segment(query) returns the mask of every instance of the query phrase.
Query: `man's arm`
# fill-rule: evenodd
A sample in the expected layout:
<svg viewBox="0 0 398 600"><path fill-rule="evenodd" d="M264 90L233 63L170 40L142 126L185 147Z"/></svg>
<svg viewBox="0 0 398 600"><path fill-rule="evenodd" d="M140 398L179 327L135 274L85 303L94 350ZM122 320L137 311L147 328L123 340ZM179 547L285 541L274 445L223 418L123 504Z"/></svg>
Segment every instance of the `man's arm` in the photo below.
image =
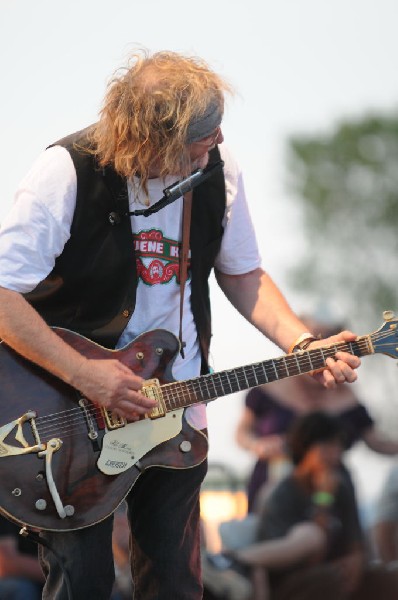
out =
<svg viewBox="0 0 398 600"><path fill-rule="evenodd" d="M369 448L375 452L386 455L394 455L398 454L398 441L391 439L375 426L371 426L364 433L362 437L363 440Z"/></svg>
<svg viewBox="0 0 398 600"><path fill-rule="evenodd" d="M92 401L113 411L120 416L135 420L141 415L149 411L156 403L139 392L143 380L117 360L101 360L87 359L62 340L19 293L0 287L0 337L11 347L21 355L37 364L77 389Z"/></svg>
<svg viewBox="0 0 398 600"><path fill-rule="evenodd" d="M215 273L218 284L228 299L243 316L261 332L286 352L294 342L307 328L300 320L291 309L284 296L267 273L259 268L245 274L239 275L228 275L219 271ZM327 387L334 387L336 382L341 383L345 381L352 382L356 380L357 376L355 370L360 364L360 359L348 353L338 352L335 360L329 357L326 361L328 369L315 376ZM311 342L311 349L330 343L342 341L352 341L356 339L356 335L348 330L324 340Z"/></svg>

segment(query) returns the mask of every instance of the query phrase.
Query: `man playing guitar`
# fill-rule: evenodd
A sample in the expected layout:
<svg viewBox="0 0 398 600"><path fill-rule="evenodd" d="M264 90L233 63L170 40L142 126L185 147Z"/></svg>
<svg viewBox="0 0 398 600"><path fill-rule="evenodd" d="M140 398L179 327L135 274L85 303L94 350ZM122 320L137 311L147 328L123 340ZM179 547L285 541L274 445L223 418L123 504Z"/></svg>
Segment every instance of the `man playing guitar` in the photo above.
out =
<svg viewBox="0 0 398 600"><path fill-rule="evenodd" d="M154 430L145 428L148 414L161 423L162 410L156 392L144 392L149 373L166 369L164 382L173 379L164 360L176 352L172 376L179 381L208 373L207 359L211 332L208 278L214 267L217 282L231 303L255 327L284 350L316 348L323 344L355 341L356 335L347 331L322 342L306 329L262 267L245 197L241 172L223 143L222 118L227 83L199 59L168 52L152 54L136 53L128 69L117 75L108 88L98 122L51 145L37 160L19 186L13 207L2 225L0 236L0 335L6 346L3 363L20 374L20 355L28 362L28 371L38 380L38 369L45 374L36 406L15 424L23 448L36 443L38 456L29 455L37 466L37 486L47 481L32 510L44 515L56 505L55 522L43 529L40 555L46 578L43 598L109 598L114 578L111 544L112 517L94 516L88 523L65 498L81 496L87 505L99 495L97 468L87 467L85 454L77 455L78 472L68 480L73 444L69 447L54 437L47 445L33 426L34 441L24 439L23 428L44 405L46 390L71 389L86 425L92 454L98 453L103 442L109 450L101 467L109 480L132 459L135 473L128 485L129 469L119 476L128 505L131 531L131 564L137 598L199 600L202 596L199 549L199 488L206 471L206 404L188 403L182 417L183 436L164 434L164 462L150 456L147 465L122 453L133 453L128 437L111 436L119 420L143 427L143 445ZM182 286L183 199L179 197L156 213L141 214L178 180L218 163L225 165L193 190L186 286ZM359 359L343 346L325 359L324 368L316 375L326 386L355 381ZM152 369L146 369L148 337L135 344L133 360L122 350L140 335L152 330L158 331L150 338ZM170 330L183 342L182 352L168 346L161 331ZM1 440L9 465L16 458L6 441L8 429L0 428ZM17 485L10 492L15 508L24 494ZM91 406L103 410L104 425L91 416ZM58 463L63 465L67 484L54 475ZM92 486L79 488L77 481L92 477ZM88 353L78 348L87 339L93 342ZM63 572L52 551L62 558ZM71 528L64 524L69 518L75 519ZM98 430L109 432L98 438Z"/></svg>

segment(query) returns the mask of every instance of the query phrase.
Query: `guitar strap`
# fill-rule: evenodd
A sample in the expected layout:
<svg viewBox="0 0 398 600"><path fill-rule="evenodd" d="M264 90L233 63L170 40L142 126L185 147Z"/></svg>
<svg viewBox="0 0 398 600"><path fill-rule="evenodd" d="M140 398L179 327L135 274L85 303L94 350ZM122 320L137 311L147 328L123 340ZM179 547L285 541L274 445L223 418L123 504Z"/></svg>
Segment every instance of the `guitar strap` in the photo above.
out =
<svg viewBox="0 0 398 600"><path fill-rule="evenodd" d="M180 248L179 262L180 272L180 320L179 331L180 351L182 358L185 358L184 352L184 348L186 345L182 338L182 328L183 308L185 288L187 277L189 250L190 231L192 207L192 190L184 193L183 202L182 237Z"/></svg>

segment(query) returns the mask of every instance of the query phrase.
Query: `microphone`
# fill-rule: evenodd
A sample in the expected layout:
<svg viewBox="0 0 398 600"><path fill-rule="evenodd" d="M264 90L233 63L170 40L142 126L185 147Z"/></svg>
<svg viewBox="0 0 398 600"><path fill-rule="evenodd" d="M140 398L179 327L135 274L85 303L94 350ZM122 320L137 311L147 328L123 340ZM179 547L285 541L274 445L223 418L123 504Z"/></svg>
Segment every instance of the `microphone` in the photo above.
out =
<svg viewBox="0 0 398 600"><path fill-rule="evenodd" d="M163 190L164 195L160 200L150 207L147 208L126 213L125 216L144 216L146 217L157 212L183 195L194 188L201 183L206 180L212 175L214 171L224 167L224 161L221 160L203 169L198 168L185 178L172 184Z"/></svg>

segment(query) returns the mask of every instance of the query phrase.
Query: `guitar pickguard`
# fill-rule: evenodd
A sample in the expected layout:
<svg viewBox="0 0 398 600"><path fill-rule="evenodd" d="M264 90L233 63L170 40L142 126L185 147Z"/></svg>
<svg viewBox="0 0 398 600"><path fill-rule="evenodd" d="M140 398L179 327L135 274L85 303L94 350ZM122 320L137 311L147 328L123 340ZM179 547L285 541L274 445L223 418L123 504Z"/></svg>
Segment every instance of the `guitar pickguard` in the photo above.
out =
<svg viewBox="0 0 398 600"><path fill-rule="evenodd" d="M125 471L137 463L142 457L159 444L168 440L178 435L182 428L182 424L183 408L174 412L168 413L163 417L152 419L148 418L129 424L122 428L109 431L104 435L102 449L97 464L100 471L107 475L116 475Z"/></svg>

